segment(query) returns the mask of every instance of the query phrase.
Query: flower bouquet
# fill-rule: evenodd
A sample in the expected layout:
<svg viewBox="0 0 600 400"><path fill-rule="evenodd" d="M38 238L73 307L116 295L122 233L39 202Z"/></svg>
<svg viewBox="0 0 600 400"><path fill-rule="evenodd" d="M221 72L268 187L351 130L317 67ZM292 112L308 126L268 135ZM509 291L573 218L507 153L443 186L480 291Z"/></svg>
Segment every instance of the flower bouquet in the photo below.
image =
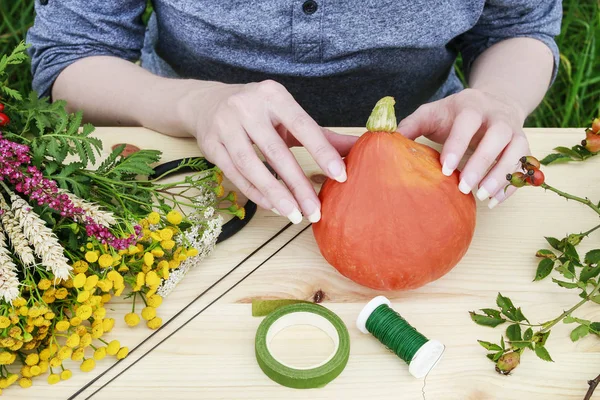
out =
<svg viewBox="0 0 600 400"><path fill-rule="evenodd" d="M183 160L174 170L193 171L180 180L167 183L162 182L163 175L155 177L153 165L159 161L161 153L155 150L141 150L128 154L123 144L116 147L101 161L103 143L91 135L95 129L89 124L81 125L82 113L68 114L62 101L52 103L33 92L26 96L9 86L9 68L17 68L27 60L26 45L22 43L11 54L0 57L0 391L16 383L25 388L31 386L34 378L44 376L51 385L70 378L72 373L68 367L74 360L82 371L94 370L95 362L109 355L121 359L127 355L128 348L106 337L114 325L114 318L108 317L105 306L113 297L124 296L131 299L133 309L123 317L129 326L137 326L142 318L150 329L157 329L163 322L156 312L163 300L191 268L212 252L220 233L225 213L243 219L246 211L238 205L235 192L224 193L221 171L201 158ZM141 310L135 308L137 303L145 305Z"/></svg>

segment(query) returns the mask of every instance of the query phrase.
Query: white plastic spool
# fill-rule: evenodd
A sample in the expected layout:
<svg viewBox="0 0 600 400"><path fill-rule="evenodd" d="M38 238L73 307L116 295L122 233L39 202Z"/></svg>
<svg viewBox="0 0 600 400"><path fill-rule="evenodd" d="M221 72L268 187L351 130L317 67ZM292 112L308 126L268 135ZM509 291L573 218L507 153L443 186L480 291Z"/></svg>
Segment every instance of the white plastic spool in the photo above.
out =
<svg viewBox="0 0 600 400"><path fill-rule="evenodd" d="M440 342L436 340L428 340L417 352L414 356L409 365L409 373L419 379L425 377L437 364L440 360L446 347ZM370 334L366 327L366 323L371 314L381 305L385 304L391 308L391 302L384 296L377 296L367 303L358 316L356 323L357 328L363 333Z"/></svg>

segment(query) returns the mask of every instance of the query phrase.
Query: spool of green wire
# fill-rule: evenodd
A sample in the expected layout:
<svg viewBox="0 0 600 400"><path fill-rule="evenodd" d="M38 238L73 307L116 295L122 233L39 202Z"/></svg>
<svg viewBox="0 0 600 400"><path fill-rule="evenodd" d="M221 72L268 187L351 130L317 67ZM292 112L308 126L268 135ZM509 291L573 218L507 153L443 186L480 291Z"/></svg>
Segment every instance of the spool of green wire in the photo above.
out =
<svg viewBox="0 0 600 400"><path fill-rule="evenodd" d="M430 340L415 329L398 313L392 308L389 300L383 296L377 296L363 308L357 319L357 328L364 333L370 333L395 354L409 365L409 371L415 378L421 378L427 375L439 361L445 349L444 345L436 340Z"/></svg>

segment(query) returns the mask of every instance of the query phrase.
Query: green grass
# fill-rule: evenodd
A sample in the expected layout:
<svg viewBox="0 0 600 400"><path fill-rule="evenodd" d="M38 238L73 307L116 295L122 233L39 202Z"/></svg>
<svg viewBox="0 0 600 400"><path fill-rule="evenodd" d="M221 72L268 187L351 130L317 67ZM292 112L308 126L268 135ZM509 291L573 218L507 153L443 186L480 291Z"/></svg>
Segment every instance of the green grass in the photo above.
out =
<svg viewBox="0 0 600 400"><path fill-rule="evenodd" d="M561 63L559 73L554 84L542 103L526 122L527 127L578 127L587 126L594 117L600 116L600 0L563 0L564 11L562 31L557 40L561 53ZM0 0L0 54L8 53L18 42L24 38L27 30L34 21L33 0ZM17 89L28 90L31 86L31 76L28 68L23 68L10 77Z"/></svg>

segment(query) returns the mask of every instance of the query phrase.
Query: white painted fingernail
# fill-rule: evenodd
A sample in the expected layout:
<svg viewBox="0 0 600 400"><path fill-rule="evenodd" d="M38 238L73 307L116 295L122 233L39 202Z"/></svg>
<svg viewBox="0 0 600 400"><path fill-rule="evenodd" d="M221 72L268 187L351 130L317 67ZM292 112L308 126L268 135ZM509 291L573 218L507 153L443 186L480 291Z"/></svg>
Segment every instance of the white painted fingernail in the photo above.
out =
<svg viewBox="0 0 600 400"><path fill-rule="evenodd" d="M470 185L464 180L464 179L460 181L459 185L459 189L462 193L467 194L469 194L470 193L472 189Z"/></svg>
<svg viewBox="0 0 600 400"><path fill-rule="evenodd" d="M302 220L302 215L300 211L296 207L293 203L286 199L282 199L279 203L281 212L283 214L294 224L299 224Z"/></svg>
<svg viewBox="0 0 600 400"><path fill-rule="evenodd" d="M499 204L499 200L495 198L492 198L488 203L488 207L489 209L493 209L495 207Z"/></svg>
<svg viewBox="0 0 600 400"><path fill-rule="evenodd" d="M453 175L452 174L458 165L458 163L457 156L453 154L448 154L446 157L442 167L442 173L447 176Z"/></svg>
<svg viewBox="0 0 600 400"><path fill-rule="evenodd" d="M319 221L321 217L319 206L312 201L312 200L307 199L302 202L302 207L305 212L305 214L308 214L308 219L311 223L315 223Z"/></svg>
<svg viewBox="0 0 600 400"><path fill-rule="evenodd" d="M490 194L485 188L486 187L482 187L477 191L476 195L479 200L482 201L488 198Z"/></svg>
<svg viewBox="0 0 600 400"><path fill-rule="evenodd" d="M272 211L272 212L279 216L281 216L280 212L278 210L274 208L270 210Z"/></svg>
<svg viewBox="0 0 600 400"><path fill-rule="evenodd" d="M340 161L334 160L329 163L328 168L331 175L337 181L341 183L346 181L347 180L347 176L344 164Z"/></svg>

